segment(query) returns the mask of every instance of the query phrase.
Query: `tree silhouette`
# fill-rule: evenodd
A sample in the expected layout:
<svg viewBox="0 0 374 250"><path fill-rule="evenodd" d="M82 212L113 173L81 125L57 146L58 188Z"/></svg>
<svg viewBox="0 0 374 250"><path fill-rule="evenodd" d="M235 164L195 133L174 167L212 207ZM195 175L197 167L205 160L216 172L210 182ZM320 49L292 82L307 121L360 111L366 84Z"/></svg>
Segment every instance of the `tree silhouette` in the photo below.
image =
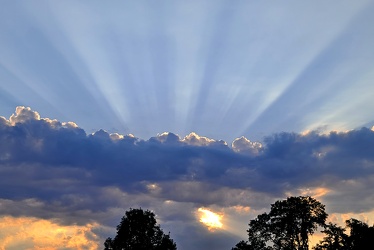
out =
<svg viewBox="0 0 374 250"><path fill-rule="evenodd" d="M165 235L156 221L154 213L148 210L144 211L141 209L131 209L125 213L125 216L123 216L120 223L117 227L117 234L114 239L108 237L104 243L104 250L176 250L177 248L175 242L171 239L169 234Z"/></svg>
<svg viewBox="0 0 374 250"><path fill-rule="evenodd" d="M313 198L308 196L306 197L301 196L299 197L290 197L285 200L278 201L271 205L271 209L269 213L264 213L260 215L254 220L250 220L248 232L248 242L239 242L233 250L262 250L267 249L271 250L275 249L290 250L308 250L309 246L309 235L312 235L316 231L318 226L324 226L327 215L325 211L325 206Z"/></svg>
<svg viewBox="0 0 374 250"><path fill-rule="evenodd" d="M325 206L313 198L308 196L306 197L301 196L299 197L290 197L286 200L278 201L274 204L272 204L270 213L271 229L275 237L276 245L283 246L287 246L287 249L309 250L309 240L308 236L313 234L317 229L318 226L324 226L328 214L325 211Z"/></svg>
<svg viewBox="0 0 374 250"><path fill-rule="evenodd" d="M349 235L345 234L346 229L340 227L334 224L330 224L326 226L324 231L321 231L326 234L326 235L322 241L314 247L314 250L369 250L373 249L374 243L374 227L369 227L367 224L356 219L346 220L346 226L350 231Z"/></svg>
<svg viewBox="0 0 374 250"><path fill-rule="evenodd" d="M329 223L322 232L326 235L321 242L316 245L313 249L316 250L346 250L350 249L348 246L348 237L345 233L345 229L332 223Z"/></svg>
<svg viewBox="0 0 374 250"><path fill-rule="evenodd" d="M256 249L254 248L250 245L249 246L248 242L242 240L241 242L240 240L239 244L238 242L234 248L231 249L233 250L249 250Z"/></svg>
<svg viewBox="0 0 374 250"><path fill-rule="evenodd" d="M348 238L348 242L349 248L351 250L360 250L373 249L374 243L374 228L373 226L369 227L368 224L365 223L355 219L351 219L346 221L346 224L349 229L350 227L350 234Z"/></svg>

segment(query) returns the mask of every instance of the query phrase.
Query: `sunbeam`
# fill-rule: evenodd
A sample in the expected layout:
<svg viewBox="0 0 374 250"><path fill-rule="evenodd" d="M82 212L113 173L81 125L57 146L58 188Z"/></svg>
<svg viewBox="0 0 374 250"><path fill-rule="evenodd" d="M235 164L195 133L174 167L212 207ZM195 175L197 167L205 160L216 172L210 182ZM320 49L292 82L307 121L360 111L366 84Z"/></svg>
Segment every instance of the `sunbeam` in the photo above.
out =
<svg viewBox="0 0 374 250"><path fill-rule="evenodd" d="M106 25L100 17L99 13L95 13L94 10L85 8L78 4L76 9L70 11L71 19L64 21L60 20L60 23L63 28L64 34L68 38L72 48L83 65L83 69L87 69L88 78L92 81L86 83L87 89L92 89L89 85L94 85L94 91L98 91L105 99L114 113L126 128L127 123L130 119L130 113L126 102L128 94L122 86L121 75L119 72L119 66L122 60L118 60L117 56L117 51L114 51L115 47L116 39L108 30ZM60 6L53 10L57 13L66 11L64 6ZM79 18L83 18L88 21L78 24L73 21ZM89 27L92 25L96 26L93 30ZM57 14L57 17L62 16Z"/></svg>
<svg viewBox="0 0 374 250"><path fill-rule="evenodd" d="M320 40L319 46L314 46L303 59L303 63L299 63L293 70L295 75L282 84L278 84L279 91L267 102L263 102L263 108L253 116L249 118L241 131L241 134L259 133L259 130L263 130L265 125L270 131L274 132L281 127L289 127L290 130L303 130L305 125L302 125L303 117L308 114L305 109L312 102L314 111L317 107L331 103L330 99L322 99L325 93L332 93L343 90L339 86L347 86L343 75L339 74L332 75L331 71L340 72L344 72L343 67L347 66L327 58L342 57L348 57L346 51L340 50L342 42L349 44L343 48L350 47L349 43L355 44L349 41L352 36L346 32L352 29L361 30L356 26L357 20L357 16L361 17L366 9L365 6L355 10L351 16L345 18L343 22L345 26L339 26ZM362 71L359 64L352 63L349 65L357 70ZM322 112L320 116L325 115Z"/></svg>
<svg viewBox="0 0 374 250"><path fill-rule="evenodd" d="M357 102L357 108L363 105L359 101L344 105L341 101L335 115L322 111L336 109L336 100L343 100L341 92L355 88L348 80L355 81L354 85L368 88L367 78L359 78L359 74L370 75L370 62L374 56L370 46L372 39L371 28L362 24L371 22L369 1L351 4L345 2L333 8L327 2L319 6L307 3L298 3L293 8L283 4L243 3L240 8L222 1L215 4L194 2L152 4L132 3L128 2L107 4L97 3L90 5L73 2L48 3L44 6L27 3L22 6L15 4L13 8L18 8L23 18L17 20L5 12L3 16L12 21L11 25L3 24L0 28L11 34L0 41L1 58L0 63L13 77L2 76L8 80L1 87L15 97L16 87L7 83L16 80L30 90L29 100L16 105L34 106L47 114L55 110L64 118L76 121L90 131L105 126L111 132L132 133L142 138L147 138L164 131L185 135L192 131L211 137L231 141L242 135L259 140L263 135L280 130L302 131L325 122L332 122L355 108L351 105ZM351 122L346 122L347 126L362 123L370 113L362 112Z"/></svg>

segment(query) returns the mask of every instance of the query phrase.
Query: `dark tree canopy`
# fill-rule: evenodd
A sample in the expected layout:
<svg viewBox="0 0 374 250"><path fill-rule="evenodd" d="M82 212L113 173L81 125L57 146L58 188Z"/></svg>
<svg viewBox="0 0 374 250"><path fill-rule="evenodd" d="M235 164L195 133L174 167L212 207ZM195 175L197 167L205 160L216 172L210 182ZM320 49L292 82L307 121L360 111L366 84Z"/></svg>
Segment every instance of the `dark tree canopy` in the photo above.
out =
<svg viewBox="0 0 374 250"><path fill-rule="evenodd" d="M348 243L348 237L345 233L345 229L335 224L329 223L322 232L326 235L325 236L320 242L320 243L316 245L313 249L316 250L346 250L351 249L347 247Z"/></svg>
<svg viewBox="0 0 374 250"><path fill-rule="evenodd" d="M326 236L312 249L316 250L369 250L374 249L374 227L355 219L346 220L346 229L332 223L325 224L327 217L324 205L312 198L300 196L301 197L290 197L285 200L278 201L271 205L271 209L269 213L264 213L257 216L257 218L250 220L248 232L248 241L240 241L232 250L309 250L309 235L311 235L316 231L318 227L323 227L322 233ZM349 234L344 233L349 230Z"/></svg>
<svg viewBox="0 0 374 250"><path fill-rule="evenodd" d="M321 242L314 247L315 250L369 250L373 249L374 243L374 227L367 224L361 221L355 219L346 220L346 228L343 228L331 223L327 225L324 231L323 231L326 235ZM345 234L346 229L349 229L349 235Z"/></svg>
<svg viewBox="0 0 374 250"><path fill-rule="evenodd" d="M250 221L248 230L247 230L249 238L247 242L239 242L233 250L263 250L267 249L272 250L278 249L291 250L308 250L309 246L309 235L312 235L316 231L318 226L324 226L327 215L325 211L325 206L313 198L300 196L301 197L290 197L285 200L278 201L271 205L271 209L269 213L260 214L256 219Z"/></svg>
<svg viewBox="0 0 374 250"><path fill-rule="evenodd" d="M108 237L104 243L104 250L176 250L177 248L175 242L171 239L169 234L164 234L162 230L156 221L154 213L148 210L144 211L141 209L131 209L125 212L125 216L123 216L120 223L117 227L117 234L114 239Z"/></svg>
<svg viewBox="0 0 374 250"><path fill-rule="evenodd" d="M325 206L313 198L308 196L306 197L301 196L299 197L290 197L285 200L279 201L271 205L271 210L269 214L270 218L271 230L273 232L275 241L276 249L282 249L282 246L286 245L288 249L309 250L309 235L312 235L316 231L318 226L324 226L327 218L327 214L325 211Z"/></svg>
<svg viewBox="0 0 374 250"><path fill-rule="evenodd" d="M358 220L354 219L346 220L346 224L349 229L350 229L350 233L348 239L349 249L356 250L360 250L373 249L374 247L374 228L372 225L371 227L367 224Z"/></svg>
<svg viewBox="0 0 374 250"><path fill-rule="evenodd" d="M350 230L349 235L345 234L346 229L340 227L334 224L330 224L326 226L325 230L323 231L326 235L322 241L313 248L316 250L369 250L373 249L374 243L374 227L355 219L351 219L346 221L346 228Z"/></svg>

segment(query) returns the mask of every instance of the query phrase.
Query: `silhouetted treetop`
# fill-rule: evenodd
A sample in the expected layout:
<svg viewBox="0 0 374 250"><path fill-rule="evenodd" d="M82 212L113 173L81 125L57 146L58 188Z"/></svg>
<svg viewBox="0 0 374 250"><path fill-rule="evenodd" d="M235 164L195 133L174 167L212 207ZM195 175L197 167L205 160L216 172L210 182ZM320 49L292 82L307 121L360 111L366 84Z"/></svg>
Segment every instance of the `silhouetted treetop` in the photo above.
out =
<svg viewBox="0 0 374 250"><path fill-rule="evenodd" d="M250 220L248 232L248 241L246 242L240 241L233 250L263 250L267 249L271 250L275 249L302 250L308 250L309 246L309 235L312 235L316 231L318 226L324 226L327 215L325 211L325 206L313 198L308 196L301 196L297 197L290 197L285 200L278 201L271 205L271 209L269 213L264 213L258 216L254 219Z"/></svg>
<svg viewBox="0 0 374 250"><path fill-rule="evenodd" d="M270 213L265 213L258 215L255 219L250 220L248 232L248 241L240 241L232 250L309 250L309 241L308 237L314 233L319 227L323 227L322 233L326 236L312 249L316 250L370 250L374 249L374 227L355 219L346 220L346 229L332 223L325 224L327 217L325 210L325 206L313 198L300 196L301 197L290 197L285 200L277 201L271 205ZM349 230L349 234L344 233Z"/></svg>
<svg viewBox="0 0 374 250"><path fill-rule="evenodd" d="M343 228L331 223L326 226L324 231L321 231L326 234L323 240L312 249L317 250L372 250L374 245L374 227L367 224L356 219L346 220L346 228ZM346 229L350 230L349 231L349 235L345 233Z"/></svg>
<svg viewBox="0 0 374 250"><path fill-rule="evenodd" d="M175 242L171 239L169 234L164 234L162 230L156 221L154 213L148 210L144 211L141 209L131 209L125 213L125 216L123 216L120 223L117 227L117 234L114 239L108 237L104 243L104 250L176 250L177 248Z"/></svg>

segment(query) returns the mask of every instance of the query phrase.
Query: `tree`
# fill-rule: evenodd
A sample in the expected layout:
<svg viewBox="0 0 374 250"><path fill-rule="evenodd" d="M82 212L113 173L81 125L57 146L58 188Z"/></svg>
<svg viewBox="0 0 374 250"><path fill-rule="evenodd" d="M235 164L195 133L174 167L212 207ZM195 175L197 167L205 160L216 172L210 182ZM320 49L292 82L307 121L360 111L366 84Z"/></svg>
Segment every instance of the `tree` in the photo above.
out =
<svg viewBox="0 0 374 250"><path fill-rule="evenodd" d="M276 249L284 249L284 245L288 249L309 250L309 235L311 235L317 230L318 226L324 226L328 214L325 211L325 206L313 198L308 196L306 197L301 196L299 197L290 197L285 200L278 201L271 205L271 210L269 214L270 218L271 230L274 235L274 240L277 247Z"/></svg>
<svg viewBox="0 0 374 250"><path fill-rule="evenodd" d="M295 250L308 250L309 246L309 235L311 235L317 230L318 226L324 226L327 215L325 211L325 206L313 198L300 196L301 197L290 197L285 200L278 201L271 205L271 209L269 213L264 213L260 215L255 219L250 221L248 231L248 242L241 241L235 248L239 250L243 249L258 250L270 249Z"/></svg>
<svg viewBox="0 0 374 250"><path fill-rule="evenodd" d="M272 240L272 235L270 229L270 223L269 225L270 218L268 214L266 213L262 213L264 214L258 215L256 219L250 220L248 232L249 240L247 241L240 241L232 250L260 250L272 249L271 247L267 246L267 243Z"/></svg>
<svg viewBox="0 0 374 250"><path fill-rule="evenodd" d="M266 213L264 213L260 215L255 219L250 221L249 225L249 229L247 230L249 238L248 244L251 246L251 249L269 249L268 245L267 247L267 242L271 241L272 239L270 220L270 215Z"/></svg>
<svg viewBox="0 0 374 250"><path fill-rule="evenodd" d="M117 227L117 234L114 239L108 237L104 243L104 250L176 250L177 248L175 242L171 239L169 234L164 234L162 230L156 221L154 213L148 210L144 211L141 209L131 209L125 213L125 216L123 216L120 223Z"/></svg>
<svg viewBox="0 0 374 250"><path fill-rule="evenodd" d="M240 241L241 242L237 243L235 247L230 250L250 250L254 249L252 248L251 247L248 243L247 241L242 241L244 240Z"/></svg>
<svg viewBox="0 0 374 250"><path fill-rule="evenodd" d="M346 250L350 249L348 246L348 237L345 233L345 229L332 223L329 223L322 232L323 233L327 235L321 241L321 242L316 245L313 249L316 250Z"/></svg>
<svg viewBox="0 0 374 250"><path fill-rule="evenodd" d="M346 221L346 224L349 229L350 227L350 234L348 238L348 245L350 250L360 250L373 249L374 241L374 226L370 227L365 223L355 219L351 219Z"/></svg>
<svg viewBox="0 0 374 250"><path fill-rule="evenodd" d="M350 229L349 235L345 234L345 229L331 223L325 227L325 231L321 231L326 234L326 235L322 241L314 247L314 250L369 250L373 248L374 242L374 227L370 227L365 223L355 219L346 220L346 228Z"/></svg>

